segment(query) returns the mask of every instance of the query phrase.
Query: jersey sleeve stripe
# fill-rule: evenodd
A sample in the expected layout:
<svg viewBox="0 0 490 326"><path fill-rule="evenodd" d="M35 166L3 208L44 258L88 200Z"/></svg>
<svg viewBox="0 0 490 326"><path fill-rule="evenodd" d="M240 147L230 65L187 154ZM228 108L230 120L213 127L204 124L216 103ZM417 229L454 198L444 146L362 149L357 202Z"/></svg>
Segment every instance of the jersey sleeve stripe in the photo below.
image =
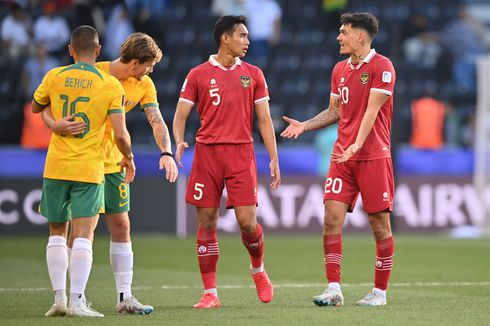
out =
<svg viewBox="0 0 490 326"><path fill-rule="evenodd" d="M181 101L187 103L191 105L192 105L196 104L192 101L181 97L179 98L179 102Z"/></svg>
<svg viewBox="0 0 490 326"><path fill-rule="evenodd" d="M35 100L37 99L33 99L34 102L41 107L44 108L50 104L49 102L46 104L42 104L37 101Z"/></svg>
<svg viewBox="0 0 490 326"><path fill-rule="evenodd" d="M124 113L124 109L120 108L116 109L109 109L108 113L110 114L117 113Z"/></svg>
<svg viewBox="0 0 490 326"><path fill-rule="evenodd" d="M150 107L154 107L158 108L159 106L159 104L157 103L147 103L143 105L141 105L141 109L143 112L146 108Z"/></svg>
<svg viewBox="0 0 490 326"><path fill-rule="evenodd" d="M256 104L266 101L270 100L269 96L268 96L261 98L254 101L255 105Z"/></svg>
<svg viewBox="0 0 490 326"><path fill-rule="evenodd" d="M391 96L392 94L392 92L384 89L375 88L371 88L371 91L375 92L380 93Z"/></svg>

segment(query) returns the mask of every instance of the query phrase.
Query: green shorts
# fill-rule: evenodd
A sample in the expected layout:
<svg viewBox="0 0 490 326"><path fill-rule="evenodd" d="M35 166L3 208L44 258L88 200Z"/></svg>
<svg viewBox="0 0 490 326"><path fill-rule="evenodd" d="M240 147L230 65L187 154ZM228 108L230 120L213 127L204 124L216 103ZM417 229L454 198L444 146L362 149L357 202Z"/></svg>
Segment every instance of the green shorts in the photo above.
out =
<svg viewBox="0 0 490 326"><path fill-rule="evenodd" d="M80 182L52 179L44 179L40 208L41 214L47 218L49 222L67 222L73 218L82 217L92 217L98 214L104 200L104 193L102 184Z"/></svg>
<svg viewBox="0 0 490 326"><path fill-rule="evenodd" d="M110 174L105 174L104 190L105 194L105 213L109 214L114 213L119 213L126 212L130 210L130 188L128 184L124 180L125 174L118 172Z"/></svg>

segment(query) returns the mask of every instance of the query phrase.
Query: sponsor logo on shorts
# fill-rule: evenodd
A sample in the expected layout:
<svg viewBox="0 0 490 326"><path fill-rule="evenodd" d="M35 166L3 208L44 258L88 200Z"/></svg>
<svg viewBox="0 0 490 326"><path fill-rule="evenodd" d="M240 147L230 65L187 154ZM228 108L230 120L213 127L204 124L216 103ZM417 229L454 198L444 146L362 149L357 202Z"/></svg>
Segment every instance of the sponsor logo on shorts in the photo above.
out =
<svg viewBox="0 0 490 326"><path fill-rule="evenodd" d="M129 202L127 202L123 203L119 202L119 207L123 207L129 204Z"/></svg>
<svg viewBox="0 0 490 326"><path fill-rule="evenodd" d="M383 195L383 201L388 201L388 197L389 197L387 192L384 192Z"/></svg>

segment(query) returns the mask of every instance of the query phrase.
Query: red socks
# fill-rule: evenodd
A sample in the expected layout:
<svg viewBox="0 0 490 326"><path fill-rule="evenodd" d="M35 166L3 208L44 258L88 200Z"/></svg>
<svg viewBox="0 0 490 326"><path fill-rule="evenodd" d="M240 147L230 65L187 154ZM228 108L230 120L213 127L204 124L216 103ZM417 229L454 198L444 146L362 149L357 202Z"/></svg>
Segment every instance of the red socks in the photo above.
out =
<svg viewBox="0 0 490 326"><path fill-rule="evenodd" d="M263 245L264 240L262 228L260 224L257 224L254 232L250 236L242 232L241 235L243 243L247 249L250 255L252 266L253 268L257 268L261 267L263 261L264 249L264 243Z"/></svg>
<svg viewBox="0 0 490 326"><path fill-rule="evenodd" d="M376 252L375 275L375 288L382 290L386 290L388 286L389 279L393 264L394 246L394 241L393 237L389 237L391 238L376 241Z"/></svg>
<svg viewBox="0 0 490 326"><path fill-rule="evenodd" d="M334 234L332 235L323 235L324 258L325 268L327 278L329 283L333 282L340 283L340 276L342 256L342 234Z"/></svg>
<svg viewBox="0 0 490 326"><path fill-rule="evenodd" d="M217 240L216 229L203 229L199 228L197 233L196 250L201 276L205 290L210 289L216 288L216 269L219 257L219 248Z"/></svg>

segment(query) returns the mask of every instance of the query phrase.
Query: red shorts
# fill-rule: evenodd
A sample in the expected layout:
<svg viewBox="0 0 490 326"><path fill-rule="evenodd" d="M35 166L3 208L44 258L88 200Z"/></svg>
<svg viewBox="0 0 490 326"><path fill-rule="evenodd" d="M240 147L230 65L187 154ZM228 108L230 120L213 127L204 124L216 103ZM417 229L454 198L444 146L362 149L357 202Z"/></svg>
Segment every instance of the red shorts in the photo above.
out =
<svg viewBox="0 0 490 326"><path fill-rule="evenodd" d="M363 202L364 210L368 213L374 213L386 210L393 211L394 186L394 180L392 163L391 158L385 158L381 159L360 161L348 161L344 163L337 163L331 162L330 168L325 182L324 193L324 200L334 200L350 204L349 211L351 213L360 193Z"/></svg>
<svg viewBox="0 0 490 326"><path fill-rule="evenodd" d="M186 202L199 207L218 208L225 184L226 185L227 195L226 207L229 208L236 206L248 206L257 205L257 171L253 144L218 144L208 145L197 142L195 150L191 173L188 181L186 197Z"/></svg>

